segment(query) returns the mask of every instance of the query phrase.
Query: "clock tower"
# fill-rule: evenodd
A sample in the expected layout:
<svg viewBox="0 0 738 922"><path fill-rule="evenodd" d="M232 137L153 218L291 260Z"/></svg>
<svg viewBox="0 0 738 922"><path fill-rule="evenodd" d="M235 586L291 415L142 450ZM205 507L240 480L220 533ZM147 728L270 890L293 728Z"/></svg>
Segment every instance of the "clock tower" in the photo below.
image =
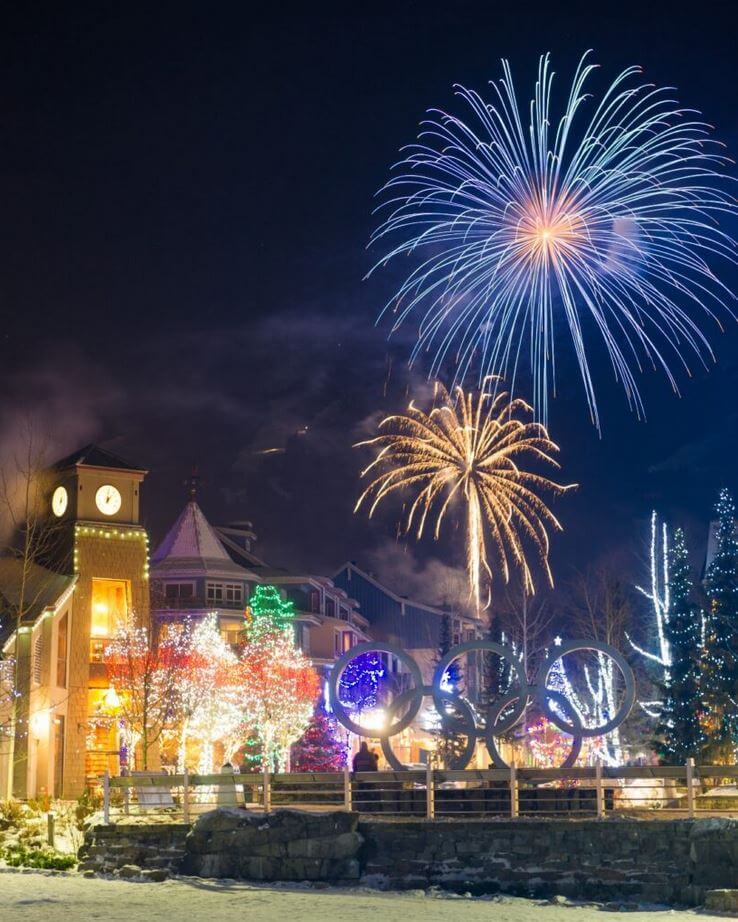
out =
<svg viewBox="0 0 738 922"><path fill-rule="evenodd" d="M64 797L77 797L84 789L86 781L103 773L106 768L117 774L120 744L115 726L97 718L110 691L102 654L120 619L133 617L146 624L150 618L148 536L140 521L140 487L147 472L97 445L90 445L56 463L53 468L48 513L59 521L60 542L57 566L76 578L68 635L68 696L65 720L64 773Z"/></svg>

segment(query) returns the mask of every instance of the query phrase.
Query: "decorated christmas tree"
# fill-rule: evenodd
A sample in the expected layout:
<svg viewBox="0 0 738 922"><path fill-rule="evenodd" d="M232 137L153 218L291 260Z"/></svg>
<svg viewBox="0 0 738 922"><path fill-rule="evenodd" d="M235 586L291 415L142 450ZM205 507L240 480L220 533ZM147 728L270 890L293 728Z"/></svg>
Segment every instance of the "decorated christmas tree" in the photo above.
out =
<svg viewBox="0 0 738 922"><path fill-rule="evenodd" d="M254 641L262 634L267 634L291 629L295 618L294 602L282 597L279 591L275 586L267 585L257 585L250 597L246 614L245 632L250 642Z"/></svg>
<svg viewBox="0 0 738 922"><path fill-rule="evenodd" d="M701 690L705 707L703 726L706 737L706 758L717 761L731 760L738 735L738 715L735 704L738 687L738 542L735 529L735 506L730 493L723 489L716 507L718 521L716 553L705 575L705 589L708 600L706 619Z"/></svg>
<svg viewBox="0 0 738 922"><path fill-rule="evenodd" d="M315 712L306 731L292 749L291 767L293 771L304 772L323 772L340 771L347 762L347 749L345 744L337 738L337 722L327 714L320 706Z"/></svg>
<svg viewBox="0 0 738 922"><path fill-rule="evenodd" d="M700 690L701 614L692 598L693 584L683 529L676 529L669 552L670 598L669 618L664 628L669 649L671 662L666 675L663 704L657 728L656 749L666 763L683 764L688 757L698 758L705 746L706 740L701 721L703 709Z"/></svg>
<svg viewBox="0 0 738 922"><path fill-rule="evenodd" d="M261 745L263 769L284 771L291 745L301 737L309 725L318 691L318 678L310 662L296 646L293 632L294 608L292 603L283 599L276 588L271 586L258 586L250 599L245 630L245 643L241 652L238 683L244 718L237 741L242 745L255 733Z"/></svg>

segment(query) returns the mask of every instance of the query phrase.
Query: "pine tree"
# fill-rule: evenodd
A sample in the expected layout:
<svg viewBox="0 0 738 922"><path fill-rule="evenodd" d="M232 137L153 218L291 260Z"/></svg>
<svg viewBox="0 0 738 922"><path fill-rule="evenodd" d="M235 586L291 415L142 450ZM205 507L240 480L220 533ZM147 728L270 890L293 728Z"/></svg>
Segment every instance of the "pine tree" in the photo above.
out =
<svg viewBox="0 0 738 922"><path fill-rule="evenodd" d="M737 709L735 704L738 687L738 542L735 530L735 506L729 491L722 489L716 508L718 518L717 551L706 573L705 588L708 601L703 662L702 683L703 699L706 705L703 726L707 739L707 752L709 759L721 761L732 760L734 747L738 736Z"/></svg>
<svg viewBox="0 0 738 922"><path fill-rule="evenodd" d="M347 761L347 747L336 736L337 722L327 714L323 708L319 707L314 714L307 729L301 738L292 748L291 768L296 772L328 772L341 770Z"/></svg>
<svg viewBox="0 0 738 922"><path fill-rule="evenodd" d="M707 742L701 724L702 710L699 676L701 648L701 613L692 600L693 584L683 529L677 529L674 533L668 560L670 599L669 618L664 627L669 650L670 664L667 668L664 692L664 701L656 731L656 750L666 763L683 764L688 757L698 758Z"/></svg>
<svg viewBox="0 0 738 922"><path fill-rule="evenodd" d="M291 628L295 618L295 610L293 601L283 599L279 591L275 586L267 585L257 585L250 597L246 615L246 632L250 641L254 640L259 634L285 631Z"/></svg>
<svg viewBox="0 0 738 922"><path fill-rule="evenodd" d="M438 655L436 661L437 664L444 658L451 648L452 644L451 618L447 613L442 616L439 632L439 640ZM448 666L444 678L444 682L448 689L454 692L457 692L463 677L462 672L457 659Z"/></svg>
<svg viewBox="0 0 738 922"><path fill-rule="evenodd" d="M444 767L449 768L453 766L454 762L464 751L465 743L463 736L439 722L438 728L433 732L436 739L436 753ZM435 662L439 664L452 647L452 640L451 617L447 614L443 614L439 628L439 641L438 650ZM458 661L454 661L447 668L443 678L442 685L445 691L456 695L459 691L463 676ZM458 720L462 715L453 708L451 701L446 701L447 715L450 721Z"/></svg>

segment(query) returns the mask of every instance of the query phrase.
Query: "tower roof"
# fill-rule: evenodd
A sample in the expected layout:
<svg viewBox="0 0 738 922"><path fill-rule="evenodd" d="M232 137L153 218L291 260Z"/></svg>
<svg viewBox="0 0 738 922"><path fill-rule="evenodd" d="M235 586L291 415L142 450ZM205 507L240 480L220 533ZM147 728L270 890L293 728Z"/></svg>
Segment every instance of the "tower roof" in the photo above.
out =
<svg viewBox="0 0 738 922"><path fill-rule="evenodd" d="M251 575L243 568L234 563L196 501L191 499L167 534L152 555L152 570L154 574L166 571L167 574L229 576L244 579Z"/></svg>
<svg viewBox="0 0 738 922"><path fill-rule="evenodd" d="M59 460L53 465L55 469L61 470L79 466L145 472L145 468L132 464L119 456L93 443L90 443L77 451Z"/></svg>

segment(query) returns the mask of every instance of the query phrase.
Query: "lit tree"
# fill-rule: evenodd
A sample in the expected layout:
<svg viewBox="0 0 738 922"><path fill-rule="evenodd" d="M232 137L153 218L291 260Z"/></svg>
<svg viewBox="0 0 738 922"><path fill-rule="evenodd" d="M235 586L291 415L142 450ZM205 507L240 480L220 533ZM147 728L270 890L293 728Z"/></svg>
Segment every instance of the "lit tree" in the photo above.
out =
<svg viewBox="0 0 738 922"><path fill-rule="evenodd" d="M214 771L213 756L214 743L228 737L241 720L237 679L237 658L220 634L216 614L210 614L185 637L186 655L178 682L177 692L180 704L180 714L178 762L180 770L184 768L187 740L194 737L201 743L201 754L198 770L205 775Z"/></svg>
<svg viewBox="0 0 738 922"><path fill-rule="evenodd" d="M312 716L308 728L292 749L291 769L298 772L321 772L340 771L347 763L347 746L337 738L337 722L326 713L323 707L319 707Z"/></svg>
<svg viewBox="0 0 738 922"><path fill-rule="evenodd" d="M164 732L176 724L181 717L181 701L179 695L179 683L187 657L187 644L183 634L174 631L160 640L153 636L150 626L137 625L134 617L119 623L111 640L104 652L104 661L109 679L119 698L118 707L120 717L127 728L133 753L133 741L140 740L142 769L147 770L152 747L156 745Z"/></svg>
<svg viewBox="0 0 738 922"><path fill-rule="evenodd" d="M711 758L719 760L732 759L738 726L737 677L738 658L736 649L738 626L738 540L736 536L735 507L729 491L722 489L716 508L718 523L716 554L707 571L704 584L708 602L706 617L705 645L701 688L705 705L704 729L707 737L707 748Z"/></svg>
<svg viewBox="0 0 738 922"><path fill-rule="evenodd" d="M692 600L693 584L683 529L677 529L674 533L668 561L671 589L669 618L665 630L665 637L671 660L666 676L665 696L657 729L657 751L666 762L683 764L688 757L699 757L706 742L701 720L703 710L699 678L701 649L701 613Z"/></svg>
<svg viewBox="0 0 738 922"><path fill-rule="evenodd" d="M258 586L250 602L246 630L246 641L241 656L238 682L243 718L241 740L248 739L250 729L254 729L261 743L263 768L283 770L288 760L290 746L303 735L311 719L319 685L317 676L310 663L296 646L292 629L294 610L292 603L282 600L276 587Z"/></svg>
<svg viewBox="0 0 738 922"><path fill-rule="evenodd" d="M637 590L650 602L653 610L656 641L656 651L650 651L636 643L626 634L631 647L644 658L650 665L659 667L659 675L657 681L665 688L669 683L669 672L672 662L672 653L669 637L669 626L672 597L670 571L670 554L668 526L664 523L659 524L657 513L653 511L651 517L650 562L650 585L648 589L636 585ZM650 716L657 716L662 706L662 701L642 701L641 705Z"/></svg>
<svg viewBox="0 0 738 922"><path fill-rule="evenodd" d="M604 570L579 574L574 586L575 608L573 614L574 629L583 637L595 639L622 650L632 618L631 605L622 583L610 573ZM611 659L597 651L589 662L581 664L575 678L571 665L568 670L565 663L559 662L555 670L560 668L564 694L577 711L585 727L602 726L617 711L621 677L620 671ZM621 727L599 740L600 759L610 764L622 764L623 756ZM551 681L549 687L557 689L556 681Z"/></svg>
<svg viewBox="0 0 738 922"><path fill-rule="evenodd" d="M379 655L372 650L354 657L344 669L338 684L338 697L342 704L359 714L366 710L371 710L377 706L379 697L379 688L380 682L386 675L386 669Z"/></svg>
<svg viewBox="0 0 738 922"><path fill-rule="evenodd" d="M283 598L276 586L266 585L257 585L249 599L246 615L246 625L245 630L251 643L259 636L292 629L295 617L294 603L290 600Z"/></svg>

